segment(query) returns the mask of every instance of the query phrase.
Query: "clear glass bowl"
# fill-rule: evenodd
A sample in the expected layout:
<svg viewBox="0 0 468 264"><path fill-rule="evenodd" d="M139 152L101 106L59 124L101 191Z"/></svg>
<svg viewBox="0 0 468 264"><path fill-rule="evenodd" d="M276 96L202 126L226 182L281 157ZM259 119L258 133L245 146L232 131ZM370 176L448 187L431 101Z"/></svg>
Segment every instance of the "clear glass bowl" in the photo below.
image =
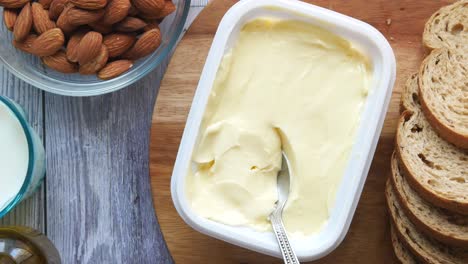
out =
<svg viewBox="0 0 468 264"><path fill-rule="evenodd" d="M0 218L1 218L14 208L19 203L35 192L42 182L45 174L45 152L40 138L26 120L26 116L22 108L12 100L4 96L0 96L0 104L4 104L8 108L9 108L20 124L23 129L28 145L28 151L29 159L27 173L25 179L21 188L16 196L4 206L0 207Z"/></svg>
<svg viewBox="0 0 468 264"><path fill-rule="evenodd" d="M183 29L188 13L190 6L190 0L172 0L178 9L175 12L164 19L160 25L162 36L162 42L159 48L152 54L135 62L134 66L127 72L116 78L104 81L99 79L95 75L66 74L60 73L49 68L42 64L40 58L16 49L12 44L12 33L6 29L3 23L0 28L0 61L16 76L32 85L49 92L57 94L72 96L88 96L104 94L123 88L139 80L156 67L167 57L176 43ZM1 21L3 21L3 9L0 10Z"/></svg>

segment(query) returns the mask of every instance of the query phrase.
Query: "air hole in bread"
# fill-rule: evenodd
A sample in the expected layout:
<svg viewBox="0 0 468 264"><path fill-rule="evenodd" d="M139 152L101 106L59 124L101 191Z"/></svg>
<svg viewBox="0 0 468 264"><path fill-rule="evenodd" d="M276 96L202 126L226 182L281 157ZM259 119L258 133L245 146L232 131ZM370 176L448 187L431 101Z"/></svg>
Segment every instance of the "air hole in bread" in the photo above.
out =
<svg viewBox="0 0 468 264"><path fill-rule="evenodd" d="M425 156L424 154L420 153L419 152L418 156L421 160L424 163L431 168L434 168L434 164L433 162L428 160Z"/></svg>
<svg viewBox="0 0 468 264"><path fill-rule="evenodd" d="M414 102L419 105L420 104L418 94L416 93L412 93L412 98L413 102Z"/></svg>
<svg viewBox="0 0 468 264"><path fill-rule="evenodd" d="M434 22L436 25L440 23L440 19L436 19Z"/></svg>
<svg viewBox="0 0 468 264"><path fill-rule="evenodd" d="M253 170L257 170L258 168L258 167L254 165L255 166L251 166L250 170L253 171Z"/></svg>
<svg viewBox="0 0 468 264"><path fill-rule="evenodd" d="M438 64L440 61L439 57L437 60L436 58L435 65L439 65Z"/></svg>
<svg viewBox="0 0 468 264"><path fill-rule="evenodd" d="M423 131L423 127L422 129L418 124L416 124L412 127L411 132L414 133L419 133Z"/></svg>
<svg viewBox="0 0 468 264"><path fill-rule="evenodd" d="M454 181L460 183L464 183L466 182L464 178L460 177L453 177L449 179L452 181Z"/></svg>
<svg viewBox="0 0 468 264"><path fill-rule="evenodd" d="M454 25L451 29L451 33L455 35L457 35L461 33L464 29L464 26L462 24L458 23Z"/></svg>
<svg viewBox="0 0 468 264"><path fill-rule="evenodd" d="M437 182L431 179L427 180L427 183L432 186L436 186L437 184Z"/></svg>

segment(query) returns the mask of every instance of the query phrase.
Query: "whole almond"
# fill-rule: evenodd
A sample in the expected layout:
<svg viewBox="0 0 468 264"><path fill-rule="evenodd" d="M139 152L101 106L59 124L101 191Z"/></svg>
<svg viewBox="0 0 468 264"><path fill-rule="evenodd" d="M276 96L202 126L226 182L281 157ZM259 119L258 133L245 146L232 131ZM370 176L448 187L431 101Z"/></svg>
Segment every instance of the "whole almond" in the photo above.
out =
<svg viewBox="0 0 468 264"><path fill-rule="evenodd" d="M82 38L88 31L86 30L82 30L75 32L70 38L67 44L66 51L67 59L72 62L78 62L78 48L77 50L78 45Z"/></svg>
<svg viewBox="0 0 468 264"><path fill-rule="evenodd" d="M106 80L114 78L129 70L133 65L133 62L129 60L117 60L108 64L98 72L98 77L101 79Z"/></svg>
<svg viewBox="0 0 468 264"><path fill-rule="evenodd" d="M158 14L163 8L165 4L165 0L133 0L132 2L135 7L142 13L147 14Z"/></svg>
<svg viewBox="0 0 468 264"><path fill-rule="evenodd" d="M91 32L86 33L80 41L77 48L77 54L78 54L77 58L80 65L83 65L89 62L97 56L98 56L102 45L102 41L103 39L102 34L99 33L94 31L89 31Z"/></svg>
<svg viewBox="0 0 468 264"><path fill-rule="evenodd" d="M63 11L68 0L52 0L51 4L50 2L49 13L49 18L56 20L58 19L60 15Z"/></svg>
<svg viewBox="0 0 468 264"><path fill-rule="evenodd" d="M64 73L74 73L78 71L78 65L67 60L66 55L64 51L58 51L58 52L50 56L42 57L42 62L49 67L57 71Z"/></svg>
<svg viewBox="0 0 468 264"><path fill-rule="evenodd" d="M32 27L33 22L31 10L31 6L28 2L28 4L24 5L16 20L13 31L15 41L21 41L28 36L30 32Z"/></svg>
<svg viewBox="0 0 468 264"><path fill-rule="evenodd" d="M53 0L38 0L38 3L42 5L44 9L49 9L50 5L52 1Z"/></svg>
<svg viewBox="0 0 468 264"><path fill-rule="evenodd" d="M124 19L128 14L130 7L131 7L130 0L111 0L108 4L105 9L105 14L102 21L105 24L111 25L116 23Z"/></svg>
<svg viewBox="0 0 468 264"><path fill-rule="evenodd" d="M131 34L119 33L114 33L112 34L106 35L103 40L103 44L107 47L109 55L112 58L120 56L122 54L132 47L136 40L136 39L135 35Z"/></svg>
<svg viewBox="0 0 468 264"><path fill-rule="evenodd" d="M18 15L17 11L14 9L12 9L4 8L3 13L4 24L8 30L13 31L14 26Z"/></svg>
<svg viewBox="0 0 468 264"><path fill-rule="evenodd" d="M32 10L33 24L34 30L35 28L36 33L41 34L46 31L50 29L55 28L55 23L51 20L50 19L47 10L44 9L42 5L36 2L33 2L31 10Z"/></svg>
<svg viewBox="0 0 468 264"><path fill-rule="evenodd" d="M108 50L106 46L102 44L99 55L89 62L83 65L80 65L79 70L80 74L94 74L105 66L109 57L108 54Z"/></svg>
<svg viewBox="0 0 468 264"><path fill-rule="evenodd" d="M98 21L103 16L105 12L104 9L94 10L86 10L74 7L73 7L68 10L67 15L68 22L72 25L76 26L89 24Z"/></svg>
<svg viewBox="0 0 468 264"><path fill-rule="evenodd" d="M70 0L70 2L74 4L76 6L83 9L93 10L100 9L105 7L107 3L107 0Z"/></svg>
<svg viewBox="0 0 468 264"><path fill-rule="evenodd" d="M162 19L167 16L174 12L176 9L176 7L174 3L170 0L166 0L165 3L165 4L161 11L158 13L156 18L158 19Z"/></svg>
<svg viewBox="0 0 468 264"><path fill-rule="evenodd" d="M36 55L41 57L45 56L49 56L55 54L59 50L60 50L64 43L65 39L64 35L61 29L55 28L47 31L41 34L33 43L31 48Z"/></svg>
<svg viewBox="0 0 468 264"><path fill-rule="evenodd" d="M108 25L101 22L102 21L98 21L94 23L90 23L89 25L93 30L102 34L108 34L112 32L112 25Z"/></svg>
<svg viewBox="0 0 468 264"><path fill-rule="evenodd" d="M73 5L69 3L68 2L65 6L65 7L62 12L58 18L56 23L58 28L59 28L66 34L68 34L75 30L77 26L71 24L68 19L68 11L73 8Z"/></svg>
<svg viewBox="0 0 468 264"><path fill-rule="evenodd" d="M138 18L132 17L126 17L125 19L115 25L114 29L121 32L132 32L137 31L144 28L147 24L147 23L142 20Z"/></svg>
<svg viewBox="0 0 468 264"><path fill-rule="evenodd" d="M18 42L14 40L12 42L14 47L28 53L34 54L32 47L33 42L37 39L38 36L34 34L29 34L22 42Z"/></svg>
<svg viewBox="0 0 468 264"><path fill-rule="evenodd" d="M146 56L150 54L156 50L160 46L161 42L161 35L159 29L154 29L147 31L141 36L136 42L132 48L122 55L123 58L128 59L135 60Z"/></svg>
<svg viewBox="0 0 468 264"><path fill-rule="evenodd" d="M0 6L3 6L5 8L19 8L23 7L26 3L29 3L29 0L0 0Z"/></svg>

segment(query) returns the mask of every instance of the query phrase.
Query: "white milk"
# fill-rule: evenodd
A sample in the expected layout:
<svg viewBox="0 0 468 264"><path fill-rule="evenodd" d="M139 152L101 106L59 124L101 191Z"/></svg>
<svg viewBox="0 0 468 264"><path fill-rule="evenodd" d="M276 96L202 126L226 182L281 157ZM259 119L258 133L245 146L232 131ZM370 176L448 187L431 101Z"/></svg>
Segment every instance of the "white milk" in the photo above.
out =
<svg viewBox="0 0 468 264"><path fill-rule="evenodd" d="M26 177L29 159L28 144L25 133L19 121L14 114L5 104L0 101L0 211L3 209L13 200L20 190Z"/></svg>

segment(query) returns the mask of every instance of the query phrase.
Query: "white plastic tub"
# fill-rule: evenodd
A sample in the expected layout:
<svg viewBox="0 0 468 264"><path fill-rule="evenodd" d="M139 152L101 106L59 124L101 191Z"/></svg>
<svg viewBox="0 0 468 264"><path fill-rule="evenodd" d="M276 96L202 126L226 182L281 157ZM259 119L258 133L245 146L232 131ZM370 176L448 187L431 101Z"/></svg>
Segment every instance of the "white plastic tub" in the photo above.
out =
<svg viewBox="0 0 468 264"><path fill-rule="evenodd" d="M191 162L192 151L196 143L200 125L218 67L225 53L235 44L239 31L245 23L255 18L265 16L304 21L326 29L349 40L370 59L373 67L373 78L366 104L363 110L356 140L351 153L349 161L337 193L336 201L328 222L319 233L305 238L291 240L292 244L300 260L307 261L318 259L333 251L343 240L347 232L361 194L380 134L394 84L396 68L394 54L389 44L379 31L368 24L335 12L299 1L283 0L253 0L238 2L226 13L219 26L203 70L188 118L173 172L171 185L172 197L177 211L187 224L200 232L236 245L276 257L282 257L273 233L262 233L246 227L235 227L222 224L200 217L191 208L186 196L185 187L186 174Z"/></svg>

